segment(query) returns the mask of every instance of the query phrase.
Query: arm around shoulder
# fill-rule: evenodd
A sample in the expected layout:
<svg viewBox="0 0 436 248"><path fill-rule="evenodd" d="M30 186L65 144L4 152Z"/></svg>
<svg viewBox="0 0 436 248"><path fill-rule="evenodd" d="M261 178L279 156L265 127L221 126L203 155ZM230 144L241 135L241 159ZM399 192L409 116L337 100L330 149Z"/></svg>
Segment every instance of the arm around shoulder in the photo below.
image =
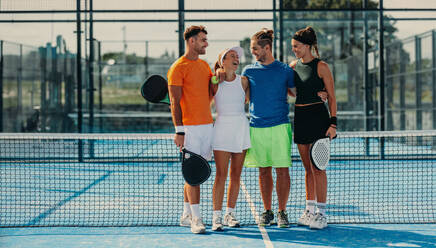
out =
<svg viewBox="0 0 436 248"><path fill-rule="evenodd" d="M292 68L295 69L295 65L296 66L298 60L295 60L293 61L288 65Z"/></svg>
<svg viewBox="0 0 436 248"><path fill-rule="evenodd" d="M245 98L247 103L249 100L250 89L249 84L248 78L244 76L241 76L241 84L243 89L245 93Z"/></svg>

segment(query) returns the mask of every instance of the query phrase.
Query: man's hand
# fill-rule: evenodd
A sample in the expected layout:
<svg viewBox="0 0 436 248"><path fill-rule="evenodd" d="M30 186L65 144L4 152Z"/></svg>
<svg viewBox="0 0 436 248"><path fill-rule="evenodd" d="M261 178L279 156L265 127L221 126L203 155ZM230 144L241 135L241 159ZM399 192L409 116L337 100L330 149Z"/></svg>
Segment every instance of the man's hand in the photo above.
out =
<svg viewBox="0 0 436 248"><path fill-rule="evenodd" d="M328 98L328 93L325 91L320 91L316 94L319 96L323 102L326 102Z"/></svg>
<svg viewBox="0 0 436 248"><path fill-rule="evenodd" d="M179 148L181 152L184 144L184 135L176 134L175 133L174 139L174 143L175 143L178 148L179 146Z"/></svg>

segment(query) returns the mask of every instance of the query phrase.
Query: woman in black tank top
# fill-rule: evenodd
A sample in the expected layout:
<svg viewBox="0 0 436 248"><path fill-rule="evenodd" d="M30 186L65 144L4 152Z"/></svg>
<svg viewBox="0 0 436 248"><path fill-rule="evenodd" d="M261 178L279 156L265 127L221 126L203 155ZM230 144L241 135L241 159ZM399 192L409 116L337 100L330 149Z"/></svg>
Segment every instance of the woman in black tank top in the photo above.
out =
<svg viewBox="0 0 436 248"><path fill-rule="evenodd" d="M292 40L292 50L298 60L291 63L291 67L295 70L296 97L294 119L294 142L297 144L301 159L305 169L306 201L306 208L302 215L298 221L298 225L305 225L315 229L324 229L327 225L327 221L325 213L327 193L327 179L326 172L316 169L311 162L309 154L311 145L319 138L323 138L327 136L332 137L336 137L336 114L337 108L334 90L334 83L332 74L328 66L324 61L320 60L317 47L317 40L315 32L310 26L296 32ZM320 91L327 91L328 109L320 97ZM317 57L312 54L312 50L315 50Z"/></svg>

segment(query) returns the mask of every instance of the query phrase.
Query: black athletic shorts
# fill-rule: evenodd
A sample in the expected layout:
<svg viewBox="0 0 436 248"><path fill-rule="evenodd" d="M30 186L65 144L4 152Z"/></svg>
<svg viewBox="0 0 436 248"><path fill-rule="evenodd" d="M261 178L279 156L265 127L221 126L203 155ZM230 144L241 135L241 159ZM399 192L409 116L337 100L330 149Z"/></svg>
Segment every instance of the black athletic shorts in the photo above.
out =
<svg viewBox="0 0 436 248"><path fill-rule="evenodd" d="M297 144L311 144L318 139L326 137L325 134L330 125L330 116L327 108L324 103L315 104L306 106L295 106L294 119L293 132L294 130L294 142Z"/></svg>

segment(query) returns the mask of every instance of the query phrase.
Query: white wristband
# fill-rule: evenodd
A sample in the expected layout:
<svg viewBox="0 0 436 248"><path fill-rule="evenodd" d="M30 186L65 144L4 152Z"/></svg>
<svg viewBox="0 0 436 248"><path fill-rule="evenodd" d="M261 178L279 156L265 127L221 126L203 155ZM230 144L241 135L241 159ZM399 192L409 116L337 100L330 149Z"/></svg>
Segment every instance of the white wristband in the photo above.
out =
<svg viewBox="0 0 436 248"><path fill-rule="evenodd" d="M176 133L181 132L185 132L184 127L185 126L177 126L176 125L175 130Z"/></svg>

